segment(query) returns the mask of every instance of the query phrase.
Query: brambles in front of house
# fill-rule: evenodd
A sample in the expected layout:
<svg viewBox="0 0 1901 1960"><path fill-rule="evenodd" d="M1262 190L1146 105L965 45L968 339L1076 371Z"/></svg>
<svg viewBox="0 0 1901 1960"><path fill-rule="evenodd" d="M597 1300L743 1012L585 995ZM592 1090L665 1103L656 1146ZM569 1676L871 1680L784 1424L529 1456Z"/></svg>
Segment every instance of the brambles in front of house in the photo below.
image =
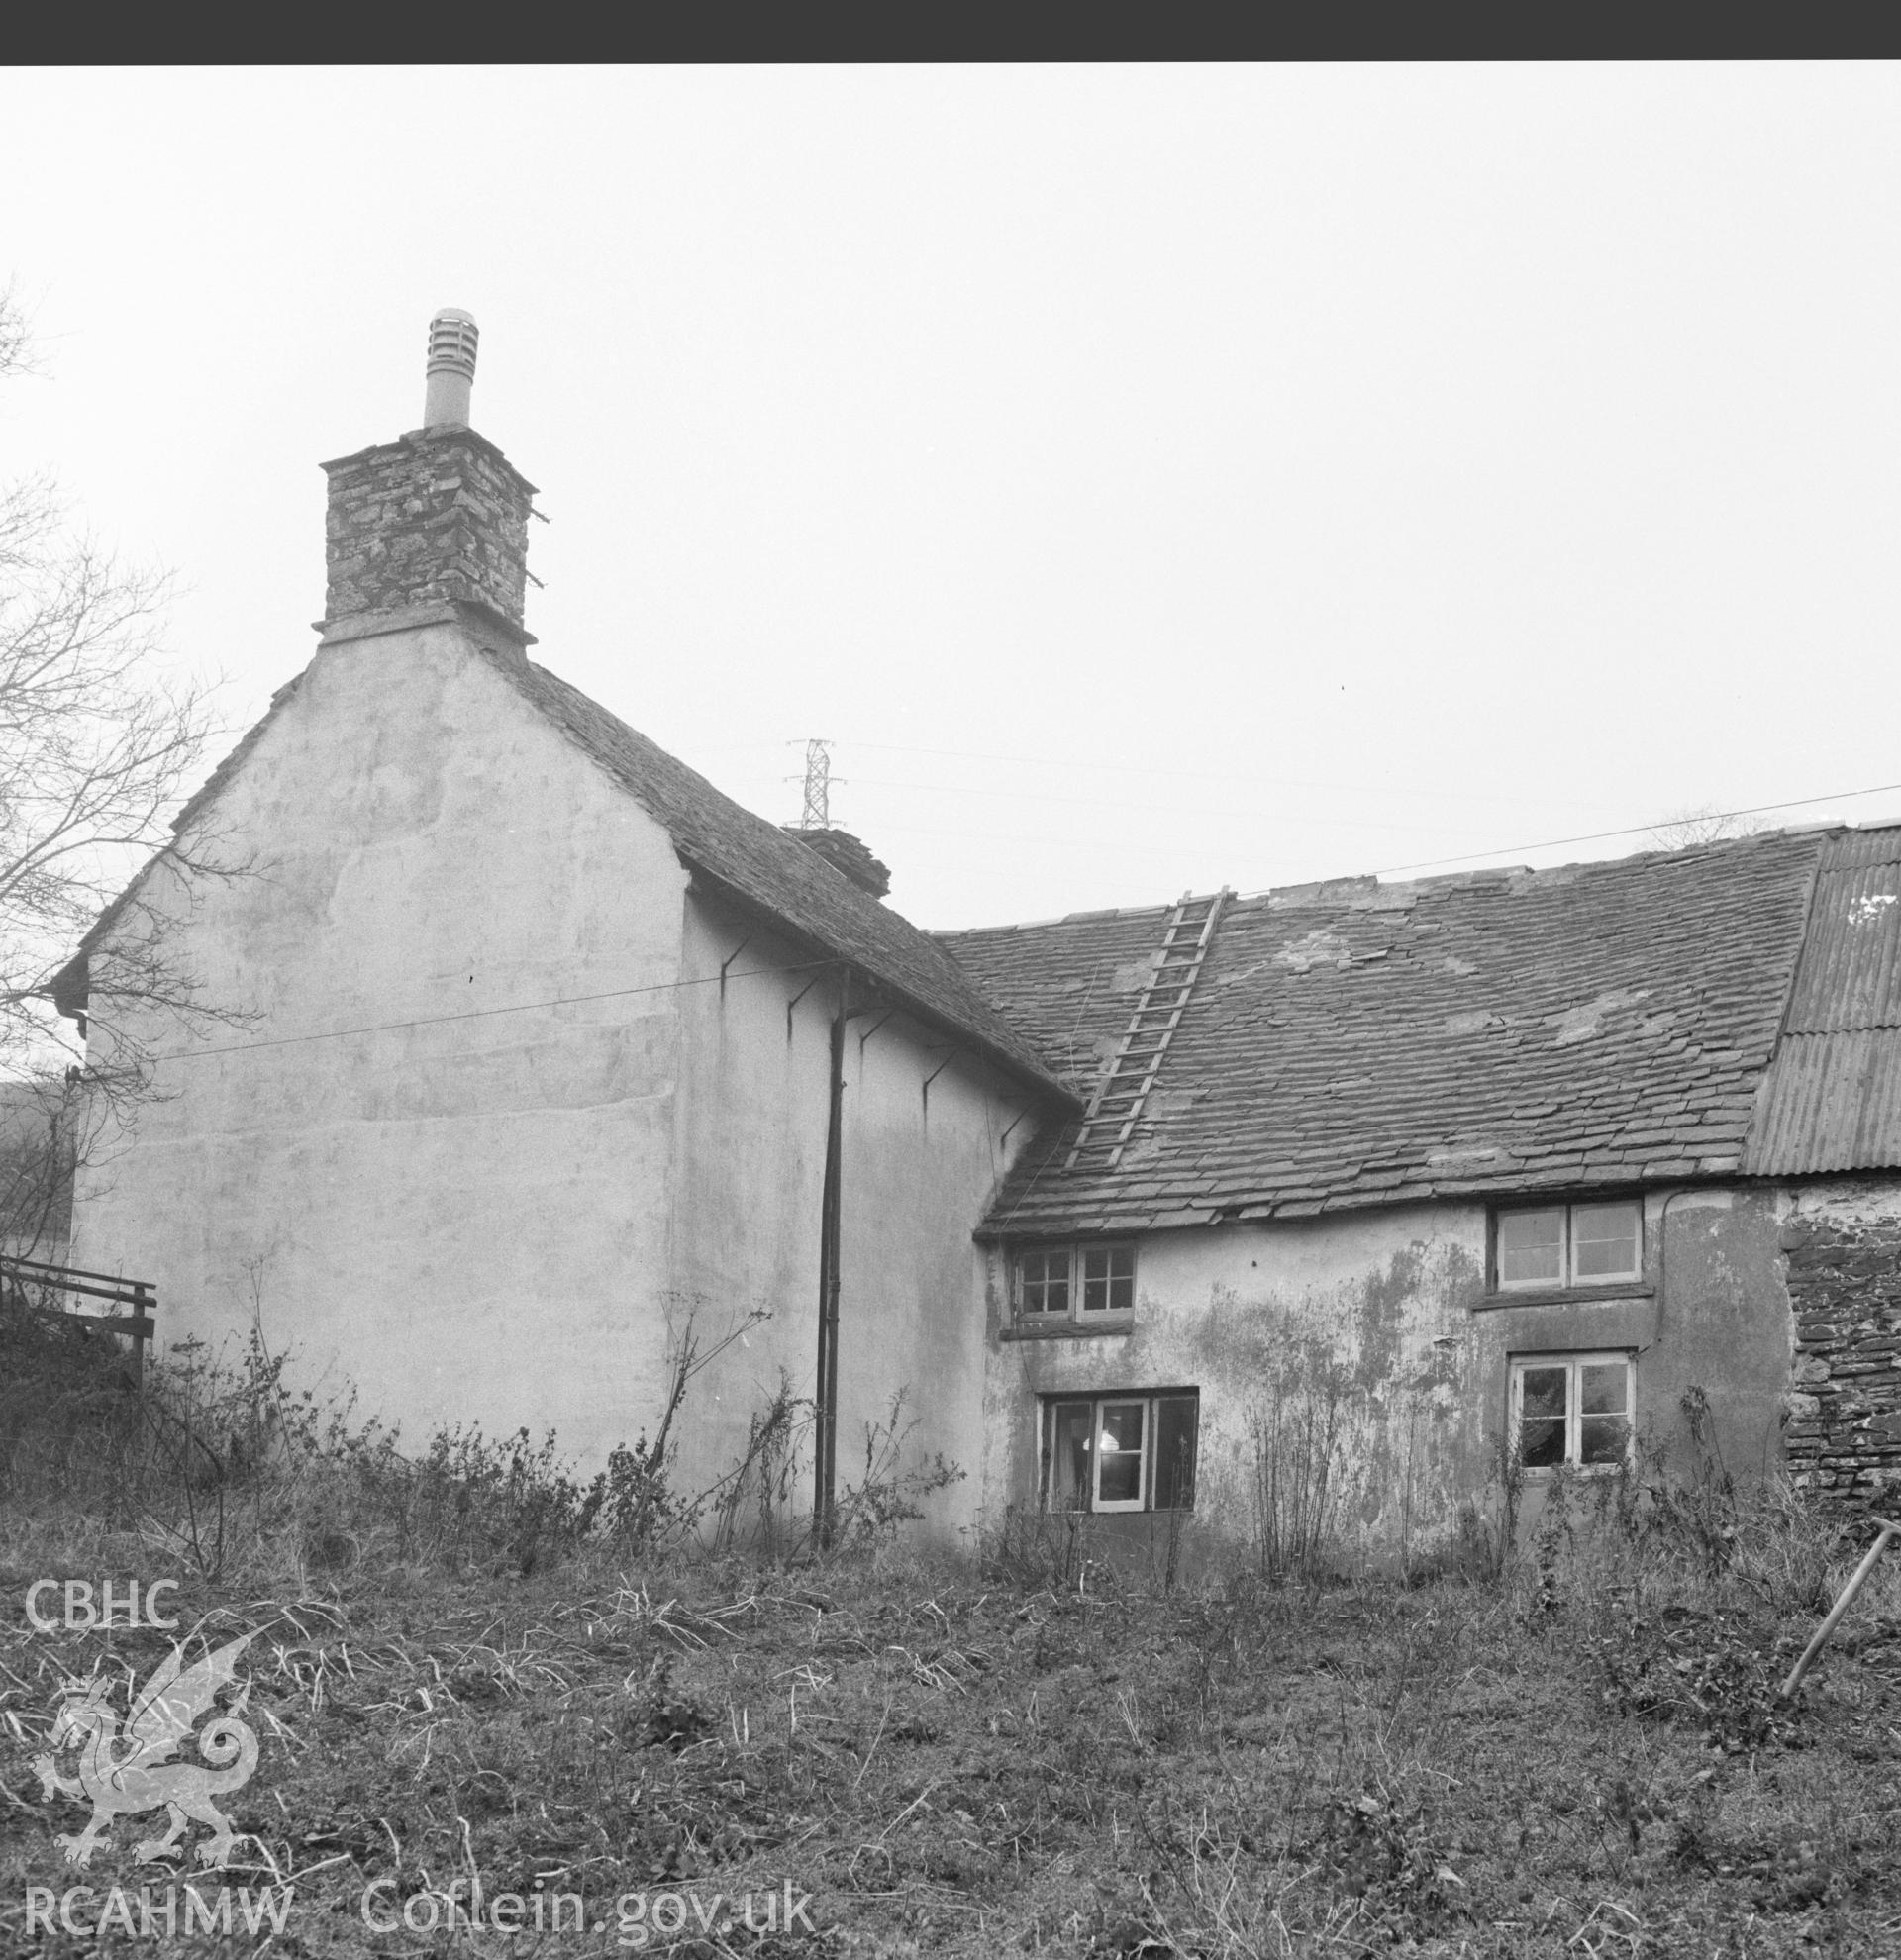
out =
<svg viewBox="0 0 1901 1960"><path fill-rule="evenodd" d="M1454 1868L1451 1853L1439 1841L1432 1816L1419 1802L1406 1803L1377 1781L1371 1788L1333 1797L1323 1813L1321 1828L1306 1848L1343 1892L1363 1902L1368 1921L1386 1921L1398 1936L1422 1927L1441 1928L1465 1915L1465 1883Z"/></svg>
<svg viewBox="0 0 1901 1960"><path fill-rule="evenodd" d="M1781 1640L1764 1641L1762 1625L1745 1617L1678 1607L1653 1615L1617 1617L1585 1634L1584 1647L1601 1673L1603 1698L1621 1713L1643 1719L1680 1723L1698 1730L1712 1747L1733 1754L1777 1746L1798 1746L1803 1738L1799 1707L1782 1702L1778 1685L1786 1660Z"/></svg>
<svg viewBox="0 0 1901 1960"><path fill-rule="evenodd" d="M699 1372L765 1317L754 1310L710 1341L700 1337L698 1303L670 1303L664 1397L652 1433L615 1447L592 1477L576 1474L552 1433L489 1435L476 1423L441 1428L414 1452L375 1418L357 1420L352 1390L327 1398L293 1384L286 1355L267 1342L259 1314L236 1347L219 1353L188 1339L151 1362L143 1388L127 1381L111 1343L82 1343L65 1327L20 1312L0 1312L0 1498L29 1511L38 1503L116 1530L136 1530L144 1548L210 1580L268 1564L279 1576L336 1583L352 1571L409 1566L460 1575L494 1572L527 1576L581 1555L621 1558L756 1549L772 1557L808 1547L812 1406L784 1383L751 1418L748 1440L726 1472L703 1492L683 1488L676 1476L681 1416ZM879 1421L865 1424L861 1465L842 1480L829 1540L834 1547L881 1545L965 1473L940 1456L918 1457L902 1390Z"/></svg>

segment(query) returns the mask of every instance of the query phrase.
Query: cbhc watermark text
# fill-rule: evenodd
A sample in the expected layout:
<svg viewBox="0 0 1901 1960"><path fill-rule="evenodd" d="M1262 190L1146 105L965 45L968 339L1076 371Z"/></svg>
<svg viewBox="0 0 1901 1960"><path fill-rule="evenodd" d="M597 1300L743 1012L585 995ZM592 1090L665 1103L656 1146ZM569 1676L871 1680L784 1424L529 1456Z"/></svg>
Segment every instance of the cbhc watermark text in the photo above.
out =
<svg viewBox="0 0 1901 1960"><path fill-rule="evenodd" d="M177 1630L178 1619L160 1615L159 1595L177 1592L178 1582L161 1578L144 1589L136 1578L125 1583L123 1590L108 1578L96 1586L87 1579L40 1579L26 1593L26 1617L38 1631L90 1630L114 1627ZM61 1595L63 1610L55 1616L41 1609L46 1594Z"/></svg>

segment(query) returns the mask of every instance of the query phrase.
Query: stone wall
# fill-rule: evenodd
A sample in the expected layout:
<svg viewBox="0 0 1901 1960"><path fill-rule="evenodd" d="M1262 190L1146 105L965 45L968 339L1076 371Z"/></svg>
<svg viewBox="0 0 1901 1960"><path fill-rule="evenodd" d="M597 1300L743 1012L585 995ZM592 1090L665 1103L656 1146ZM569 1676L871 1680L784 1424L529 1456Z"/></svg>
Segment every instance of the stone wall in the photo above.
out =
<svg viewBox="0 0 1901 1960"><path fill-rule="evenodd" d="M1791 1415L1785 1437L1789 1467L1798 1484L1864 1498L1901 1487L1901 1193L1889 1193L1879 1202L1813 1212L1805 1207L1787 1221L1782 1235L1796 1343Z"/></svg>
<svg viewBox="0 0 1901 1960"><path fill-rule="evenodd" d="M495 445L469 429L417 432L324 465L328 476L326 627L349 618L455 603L479 605L519 629L523 623L528 520L535 490Z"/></svg>

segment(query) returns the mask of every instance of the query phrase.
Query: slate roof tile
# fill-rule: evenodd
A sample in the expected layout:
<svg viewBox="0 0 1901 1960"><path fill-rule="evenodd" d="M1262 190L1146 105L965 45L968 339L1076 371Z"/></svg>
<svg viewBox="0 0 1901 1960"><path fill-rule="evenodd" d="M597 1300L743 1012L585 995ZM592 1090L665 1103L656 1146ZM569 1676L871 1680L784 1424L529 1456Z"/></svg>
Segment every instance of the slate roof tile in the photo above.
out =
<svg viewBox="0 0 1901 1960"><path fill-rule="evenodd" d="M936 935L1000 1013L1036 1047L1051 1070L1065 1082L1086 1090L1121 1037L1145 978L1154 967L1170 907L1081 914L1051 922Z"/></svg>
<svg viewBox="0 0 1901 1960"><path fill-rule="evenodd" d="M1051 1124L1032 1141L998 1194L985 1228L1000 1235L1063 1233L1114 1211L1137 1177L1146 1210L1170 1193L1186 1202L1217 1173L1221 1208L1276 1217L1438 1195L1629 1184L1740 1159L1789 993L1824 835L1814 831L1782 833L1549 872L1488 873L1385 888L1359 880L1231 901L1121 1167L1065 1166L1075 1123ZM1085 1089L1087 1057L1111 1053L1170 909L1153 909L942 937L986 993ZM1901 969L1864 958L1854 970L1857 994L1901 1010Z"/></svg>

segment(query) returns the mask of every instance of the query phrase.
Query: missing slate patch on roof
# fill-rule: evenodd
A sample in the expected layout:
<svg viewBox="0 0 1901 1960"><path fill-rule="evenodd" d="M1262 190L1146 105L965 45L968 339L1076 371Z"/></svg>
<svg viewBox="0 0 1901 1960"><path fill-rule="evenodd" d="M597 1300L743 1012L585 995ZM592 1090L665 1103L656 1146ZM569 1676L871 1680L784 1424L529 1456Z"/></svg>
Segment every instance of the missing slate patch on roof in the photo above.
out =
<svg viewBox="0 0 1901 1960"><path fill-rule="evenodd" d="M1277 963L1298 972L1306 972L1317 966L1346 967L1351 963L1351 954L1345 940L1334 932L1322 927L1282 946L1274 956Z"/></svg>
<svg viewBox="0 0 1901 1960"><path fill-rule="evenodd" d="M1609 1019L1650 997L1650 988L1635 989L1613 989L1559 1015L1548 1018L1546 1025L1558 1028L1553 1046L1562 1047L1593 1038L1602 1031Z"/></svg>
<svg viewBox="0 0 1901 1960"><path fill-rule="evenodd" d="M1446 1032L1454 1035L1466 1035L1509 1025L1504 1018L1494 1013L1481 1010L1453 1015L1447 1018L1443 1025Z"/></svg>

